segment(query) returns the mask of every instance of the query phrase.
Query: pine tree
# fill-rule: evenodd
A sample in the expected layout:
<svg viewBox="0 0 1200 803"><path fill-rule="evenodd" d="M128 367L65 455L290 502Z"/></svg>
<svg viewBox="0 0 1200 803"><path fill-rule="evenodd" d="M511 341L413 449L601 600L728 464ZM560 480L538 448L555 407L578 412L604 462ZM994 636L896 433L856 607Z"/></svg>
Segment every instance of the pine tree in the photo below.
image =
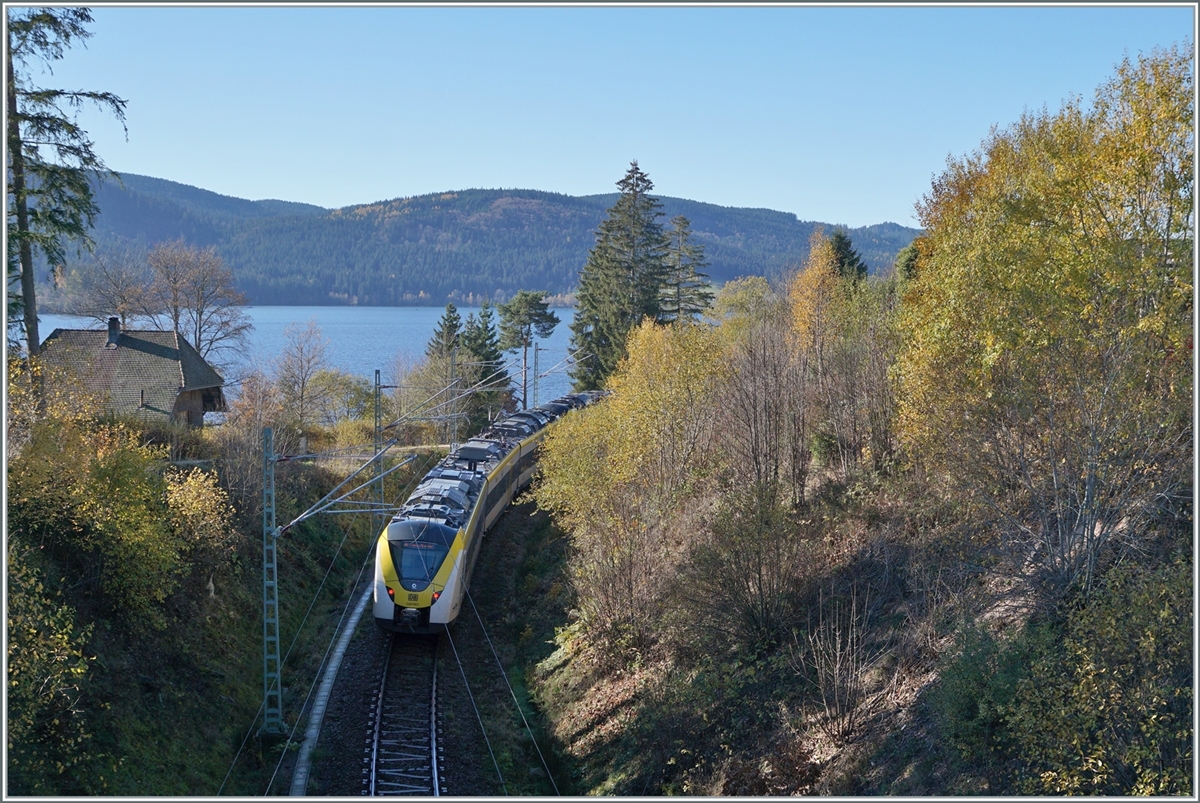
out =
<svg viewBox="0 0 1200 803"><path fill-rule="evenodd" d="M657 218L662 215L660 202L649 195L654 185L634 160L624 178L616 184L622 193L597 231L597 240L581 272L571 342L578 361L571 373L576 389L596 389L613 372L626 351L625 341L628 333L646 317L656 321L662 320L661 291L666 281L668 241Z"/></svg>
<svg viewBox="0 0 1200 803"><path fill-rule="evenodd" d="M836 257L836 264L840 275L853 281L859 281L865 279L867 274L867 267L857 252L853 250L851 239L843 228L837 228L830 238Z"/></svg>
<svg viewBox="0 0 1200 803"><path fill-rule="evenodd" d="M714 296L706 274L699 271L708 265L704 257L703 246L691 240L690 221L682 214L671 219L672 228L667 234L669 243L666 256L667 272L661 298L661 314L664 321L693 319L711 306Z"/></svg>
<svg viewBox="0 0 1200 803"><path fill-rule="evenodd" d="M547 291L536 292L521 290L509 302L499 305L501 320L500 346L506 350L521 348L523 353L522 366L522 406L528 408L528 388L527 353L529 347L533 345L535 336L541 338L549 337L560 320L554 313L550 312L546 300Z"/></svg>

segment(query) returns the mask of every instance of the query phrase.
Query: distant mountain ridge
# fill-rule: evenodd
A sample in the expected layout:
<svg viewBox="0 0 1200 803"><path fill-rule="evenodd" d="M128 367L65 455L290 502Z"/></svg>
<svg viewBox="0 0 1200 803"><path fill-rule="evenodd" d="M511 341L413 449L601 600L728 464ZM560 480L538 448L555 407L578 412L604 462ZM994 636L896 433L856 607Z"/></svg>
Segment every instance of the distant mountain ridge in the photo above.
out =
<svg viewBox="0 0 1200 803"><path fill-rule="evenodd" d="M534 190L464 190L401 198L334 209L278 200L247 201L163 179L124 173L119 184L111 179L99 185L95 199L101 211L93 234L99 248L123 244L144 246L181 237L191 244L216 247L253 305L380 305L477 303L484 298L503 300L521 289L547 290L556 296L573 293L599 223L617 198L616 193L580 197ZM818 225L832 232L832 225L798 220L794 214L765 209L732 208L661 195L664 227L678 213L689 217L696 240L704 245L712 280L720 284L742 275L777 276L807 258L809 236ZM873 273L890 268L896 254L920 232L891 222L846 230Z"/></svg>

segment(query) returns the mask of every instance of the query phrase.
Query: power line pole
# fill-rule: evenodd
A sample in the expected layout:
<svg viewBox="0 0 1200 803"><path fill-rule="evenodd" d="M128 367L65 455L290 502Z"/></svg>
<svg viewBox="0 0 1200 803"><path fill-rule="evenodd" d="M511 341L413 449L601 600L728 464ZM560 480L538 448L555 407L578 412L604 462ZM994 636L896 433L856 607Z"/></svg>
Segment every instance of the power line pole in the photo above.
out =
<svg viewBox="0 0 1200 803"><path fill-rule="evenodd" d="M278 534L275 513L275 455L273 449L273 430L268 427L263 429L263 703L264 719L260 735L278 736L286 733L281 714L281 665L279 647L279 632L276 545Z"/></svg>
<svg viewBox="0 0 1200 803"><path fill-rule="evenodd" d="M539 352L547 349L542 349L535 341L534 376L534 406L539 406Z"/></svg>
<svg viewBox="0 0 1200 803"><path fill-rule="evenodd" d="M381 370L375 369L374 404L374 448L375 454L376 500L378 504L377 512L371 517L374 527L372 532L376 534L382 529L384 515L383 511L384 503L384 496L382 450L381 383Z"/></svg>
<svg viewBox="0 0 1200 803"><path fill-rule="evenodd" d="M458 429L458 419L457 414L458 410L457 391L455 386L457 380L456 371L457 345L451 351L450 380L451 405L449 411L453 428L450 443L457 443Z"/></svg>

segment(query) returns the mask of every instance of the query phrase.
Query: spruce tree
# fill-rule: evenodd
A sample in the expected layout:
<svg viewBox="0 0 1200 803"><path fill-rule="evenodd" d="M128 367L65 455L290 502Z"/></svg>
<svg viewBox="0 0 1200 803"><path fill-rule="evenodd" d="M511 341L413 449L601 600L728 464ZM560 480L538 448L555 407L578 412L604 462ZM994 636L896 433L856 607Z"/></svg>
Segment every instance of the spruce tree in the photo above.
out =
<svg viewBox="0 0 1200 803"><path fill-rule="evenodd" d="M857 252L853 250L851 239L843 228L836 228L830 239L835 255L838 272L843 277L857 282L866 278L867 272L867 267Z"/></svg>
<svg viewBox="0 0 1200 803"><path fill-rule="evenodd" d="M475 380L470 384L481 386L468 400L467 411L470 432L476 432L486 425L490 415L504 407L508 399L510 378L504 364L504 357L490 302L484 300L478 318L472 313L468 315L461 336L461 345L465 351L464 362L469 362L464 371L469 367Z"/></svg>
<svg viewBox="0 0 1200 803"><path fill-rule="evenodd" d="M448 358L453 355L454 350L459 346L462 332L462 321L453 302L447 304L443 315L439 320L438 325L426 348L426 357L431 360Z"/></svg>
<svg viewBox="0 0 1200 803"><path fill-rule="evenodd" d="M92 36L85 26L93 21L89 9L43 7L7 10L6 86L8 180L7 269L9 286L8 323L24 329L29 356L38 356L40 349L34 275L34 252L39 250L51 267L64 264L64 240L73 240L90 251L93 244L89 231L99 210L94 201L93 182L112 174L93 150L93 144L79 122L79 111L87 104L113 113L124 127L126 101L109 92L49 89L33 85L29 79L35 67L49 74L54 62L63 58L66 49Z"/></svg>
<svg viewBox="0 0 1200 803"><path fill-rule="evenodd" d="M453 302L447 304L443 315L426 347L426 360L419 373L428 393L435 394L429 399L434 406L430 408L438 421L439 436L452 442L457 440L464 415L464 403L458 396L469 383L462 375L458 363L466 361L459 352L462 336L462 321Z"/></svg>
<svg viewBox="0 0 1200 803"><path fill-rule="evenodd" d="M714 296L707 274L699 271L708 265L704 257L703 246L691 240L690 221L682 214L671 219L672 228L667 234L669 243L666 257L667 271L661 298L662 319L667 322L679 320L693 319L711 306Z"/></svg>
<svg viewBox="0 0 1200 803"><path fill-rule="evenodd" d="M473 313L469 314L462 331L461 344L468 352L473 361L479 363L481 379L489 386L506 387L509 378L504 366L503 351L500 346L500 336L496 326L491 304L486 300L482 303L478 320Z"/></svg>
<svg viewBox="0 0 1200 803"><path fill-rule="evenodd" d="M918 272L919 254L918 247L915 240L897 253L894 263L895 275L902 283L914 280Z"/></svg>
<svg viewBox="0 0 1200 803"><path fill-rule="evenodd" d="M577 390L598 389L626 354L625 340L629 332L647 316L656 321L662 320L661 291L666 280L668 241L659 222L661 203L648 194L654 188L651 181L634 160L625 176L617 184L622 194L609 210L596 235L597 240L581 272L571 342L578 361L570 373Z"/></svg>

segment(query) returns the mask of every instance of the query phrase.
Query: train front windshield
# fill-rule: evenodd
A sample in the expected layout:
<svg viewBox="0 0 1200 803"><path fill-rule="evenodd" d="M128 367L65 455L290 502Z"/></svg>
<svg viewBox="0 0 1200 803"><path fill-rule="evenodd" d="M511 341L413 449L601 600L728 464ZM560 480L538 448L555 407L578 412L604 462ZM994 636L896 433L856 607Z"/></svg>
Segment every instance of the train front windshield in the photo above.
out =
<svg viewBox="0 0 1200 803"><path fill-rule="evenodd" d="M397 569L402 587L409 591L423 591L435 577L447 555L458 531L439 522L424 520L406 520L390 524L388 528L388 538L393 564Z"/></svg>
<svg viewBox="0 0 1200 803"><path fill-rule="evenodd" d="M401 583L405 589L416 591L422 590L432 581L448 552L448 548L440 545L416 542L416 543L392 544L393 560L398 565ZM397 561L396 551L402 552Z"/></svg>

